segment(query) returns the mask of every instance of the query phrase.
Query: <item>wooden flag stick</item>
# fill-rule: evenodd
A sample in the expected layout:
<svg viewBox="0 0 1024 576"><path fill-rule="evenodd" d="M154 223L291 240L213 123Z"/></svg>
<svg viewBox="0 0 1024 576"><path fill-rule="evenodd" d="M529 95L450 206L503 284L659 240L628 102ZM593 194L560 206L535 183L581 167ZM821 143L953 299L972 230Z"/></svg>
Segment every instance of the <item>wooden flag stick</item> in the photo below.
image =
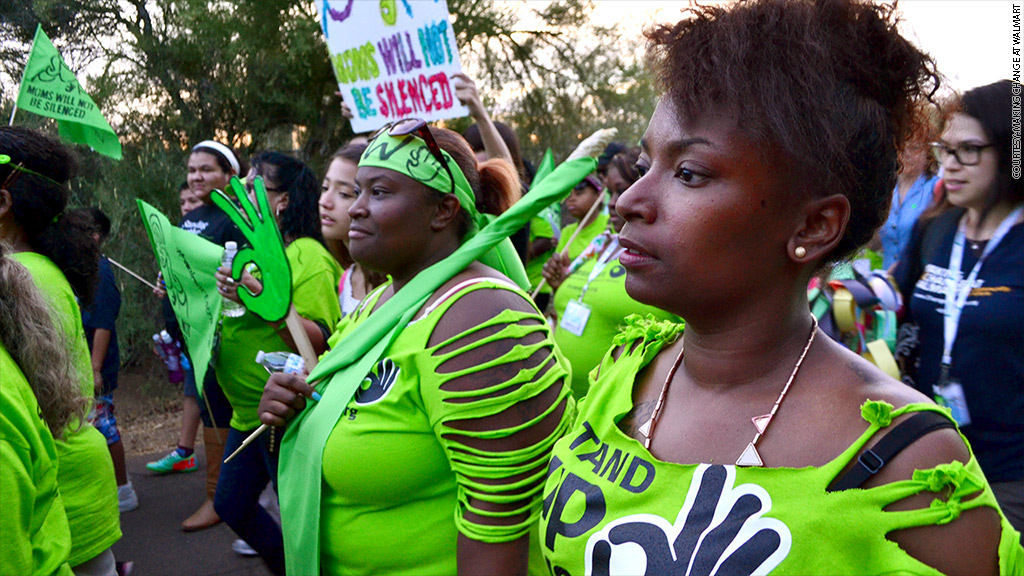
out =
<svg viewBox="0 0 1024 576"><path fill-rule="evenodd" d="M560 255L568 255L569 248L584 228L583 223L589 223L590 218L593 216L598 208L603 205L603 194L601 194L588 211L573 234L568 241L565 248ZM542 279L542 280L537 287L531 294L531 299L535 299L546 284L546 279Z"/></svg>
<svg viewBox="0 0 1024 576"><path fill-rule="evenodd" d="M317 358L309 338L304 329L302 322L293 305L291 305L285 322L300 354L303 358L307 372L312 370L317 365ZM254 432L247 437L235 451L224 460L225 463L231 460L269 428L267 424L261 424ZM312 400L318 400L318 395Z"/></svg>
<svg viewBox="0 0 1024 576"><path fill-rule="evenodd" d="M109 262L127 273L151 288L154 290L159 290L156 286L145 279L136 273L119 263L114 260L108 256L107 258Z"/></svg>

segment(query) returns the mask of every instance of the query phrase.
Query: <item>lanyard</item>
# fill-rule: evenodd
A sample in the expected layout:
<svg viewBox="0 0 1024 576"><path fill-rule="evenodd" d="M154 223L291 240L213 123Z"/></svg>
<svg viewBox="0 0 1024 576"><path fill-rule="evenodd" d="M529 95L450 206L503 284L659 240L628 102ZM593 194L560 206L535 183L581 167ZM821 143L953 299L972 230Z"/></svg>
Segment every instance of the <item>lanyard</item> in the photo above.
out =
<svg viewBox="0 0 1024 576"><path fill-rule="evenodd" d="M616 259L620 251L618 236L614 234L598 259L596 261L593 268L589 274L587 280L582 289L578 301L582 301L591 283L596 279L612 260Z"/></svg>
<svg viewBox="0 0 1024 576"><path fill-rule="evenodd" d="M943 373L947 374L952 362L951 354L962 311L984 262L1019 218L1024 211L1024 207L1019 207L1011 213L1001 222L965 281L959 282L966 239L964 221L959 224L954 238L950 256L949 275L946 281L945 304L943 309L944 323L944 346L942 360Z"/></svg>

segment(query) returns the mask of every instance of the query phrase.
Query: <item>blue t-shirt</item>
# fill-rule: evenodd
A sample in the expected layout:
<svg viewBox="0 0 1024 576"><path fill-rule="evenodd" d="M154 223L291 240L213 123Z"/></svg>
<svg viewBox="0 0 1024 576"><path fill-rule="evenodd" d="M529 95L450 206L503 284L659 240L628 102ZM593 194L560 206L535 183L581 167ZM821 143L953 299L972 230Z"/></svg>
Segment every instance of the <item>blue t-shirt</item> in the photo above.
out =
<svg viewBox="0 0 1024 576"><path fill-rule="evenodd" d="M99 261L99 269L97 277L97 283L93 300L90 306L82 309L82 322L90 352L92 352L95 330L104 329L111 331L110 343L103 361L101 372L103 380L103 387L102 396L111 393L117 386L117 381L119 366L119 349L115 324L121 305L121 296L116 284L109 260L105 257L101 257Z"/></svg>
<svg viewBox="0 0 1024 576"><path fill-rule="evenodd" d="M902 202L900 202L898 186L894 188L890 210L888 218L879 231L883 255L883 268L887 269L898 260L907 248L914 226L920 216L932 203L934 189L938 180L937 176L922 175L915 181L907 192Z"/></svg>
<svg viewBox="0 0 1024 576"><path fill-rule="evenodd" d="M970 422L961 428L975 453L987 478L994 483L1024 480L1024 223L1017 223L985 260L963 309L952 351L950 377L962 385ZM944 302L952 242L963 210L957 209L922 223L915 229L905 257L898 265L894 275L901 289L907 311L897 345L897 355L909 359L904 381L928 395L934 396L933 386L938 382L944 343ZM964 282L980 256L967 241L960 273L960 282Z"/></svg>

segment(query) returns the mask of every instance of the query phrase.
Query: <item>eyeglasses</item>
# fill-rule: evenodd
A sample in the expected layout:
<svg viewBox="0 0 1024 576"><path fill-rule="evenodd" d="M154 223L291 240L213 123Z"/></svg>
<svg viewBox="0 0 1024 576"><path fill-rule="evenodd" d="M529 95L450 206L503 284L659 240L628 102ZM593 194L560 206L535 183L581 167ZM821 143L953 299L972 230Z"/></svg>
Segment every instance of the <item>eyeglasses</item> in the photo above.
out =
<svg viewBox="0 0 1024 576"><path fill-rule="evenodd" d="M934 156L940 163L944 163L950 156L956 157L957 162L963 166L972 166L976 165L981 161L981 151L994 145L990 143L981 145L979 144L963 143L955 147L951 147L941 142L932 142L929 145Z"/></svg>
<svg viewBox="0 0 1024 576"><path fill-rule="evenodd" d="M432 134L426 121L418 118L409 118L384 125L370 136L369 141L373 140L384 133L394 137L399 137L414 134L423 140L430 152L448 174L451 185L450 193L455 193L455 179L447 160Z"/></svg>

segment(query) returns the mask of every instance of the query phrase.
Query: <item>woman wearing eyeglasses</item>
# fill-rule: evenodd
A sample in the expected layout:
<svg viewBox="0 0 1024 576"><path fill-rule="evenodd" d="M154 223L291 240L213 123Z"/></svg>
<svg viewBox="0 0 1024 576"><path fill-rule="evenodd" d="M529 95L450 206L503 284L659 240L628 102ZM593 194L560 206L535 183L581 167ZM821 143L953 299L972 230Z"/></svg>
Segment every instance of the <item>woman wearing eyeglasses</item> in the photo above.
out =
<svg viewBox="0 0 1024 576"><path fill-rule="evenodd" d="M292 302L316 353L324 352L328 333L341 317L338 299L334 296L341 274L340 266L323 244L318 209L319 189L315 173L301 161L277 152L263 152L253 157L245 185L255 206L254 178L263 177L269 205L283 238L292 278ZM297 352L297 347L284 322L268 323L251 312L240 316L223 318L220 344L215 363L217 378L233 409L224 454L232 454L260 424L257 409L267 377L267 370L255 361L258 352ZM277 523L259 503L260 494L269 481L275 484L281 434L262 434L257 446L250 446L222 465L214 501L216 512L246 543L260 555L274 574L284 574L283 536ZM238 301L238 285L229 281L231 271L222 267L217 271L218 289L229 299ZM259 280L246 271L241 282L254 294L260 291Z"/></svg>
<svg viewBox="0 0 1024 576"><path fill-rule="evenodd" d="M571 414L566 365L557 353L548 326L522 287L529 281L508 239L446 281L403 321L393 341L369 360L370 372L355 373L352 382L339 376L322 387L323 399L305 408L313 389L298 377L274 374L268 382L260 409L261 421L276 427L300 412L299 420L289 424L280 470L282 507L289 574L518 574L544 571L537 555L529 562L530 539L540 507L540 492L552 443L564 432ZM342 349L380 314L388 313L387 304L436 271L430 268L450 256L488 221L484 214L500 214L517 199L520 187L513 167L500 159L477 163L470 146L457 134L413 120L397 124L372 140L362 157L356 178L357 199L350 208L349 251L359 264L389 276L391 280L374 291L338 327L329 344ZM339 398L339 413L326 408L347 384L355 391Z"/></svg>
<svg viewBox="0 0 1024 576"><path fill-rule="evenodd" d="M904 379L942 404L950 407L987 477L1005 514L1019 531L1024 529L1024 223L1024 184L1020 179L1020 161L1014 164L1012 142L1012 98L1022 92L1020 84L1002 81L970 90L953 103L940 140L931 146L944 169L945 204L934 218L922 221L916 228L905 259L895 270L907 311L898 348L915 357Z"/></svg>

